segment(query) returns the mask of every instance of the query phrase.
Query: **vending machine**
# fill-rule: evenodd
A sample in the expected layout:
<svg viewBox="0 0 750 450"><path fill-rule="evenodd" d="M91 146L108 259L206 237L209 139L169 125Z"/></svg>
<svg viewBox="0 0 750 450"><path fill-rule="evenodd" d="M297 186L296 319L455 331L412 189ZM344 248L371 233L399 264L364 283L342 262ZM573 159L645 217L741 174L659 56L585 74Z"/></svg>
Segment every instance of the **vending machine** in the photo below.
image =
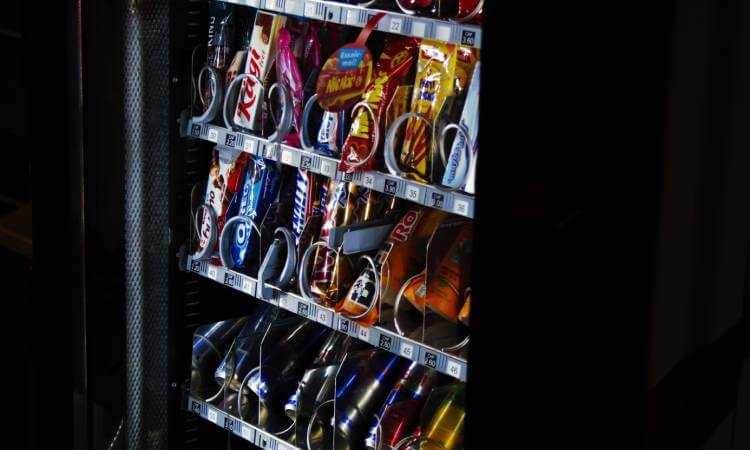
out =
<svg viewBox="0 0 750 450"><path fill-rule="evenodd" d="M178 2L132 2L123 14L123 176L125 401L122 420L107 427L131 448L386 449L464 449L470 369L474 217L483 194L477 189L484 5L482 0L384 1L266 0L206 0Z"/></svg>
<svg viewBox="0 0 750 450"><path fill-rule="evenodd" d="M35 227L44 228L55 246L34 244L53 262L32 282L42 295L27 316L47 315L58 326L68 307L55 296L70 291L73 299L73 356L61 354L57 329L17 322L36 337L39 363L26 379L40 417L31 435L56 442L58 433L39 433L53 425L75 430L75 449L447 450L513 448L696 448L712 439L742 448L749 401L738 398L748 384L748 204L739 193L748 191L747 63L750 9L734 1L715 7L675 3L617 28L609 21L626 16L622 9L591 22L568 3L550 9L534 3L473 0L136 0L105 2L81 0L65 5L67 42L52 42L47 33L30 33L28 64L46 88L50 73L35 66L38 49L67 47L68 55L50 51L44 61L67 59L68 121L34 115L44 148L34 169L55 186L38 190ZM73 427L67 425L55 382L64 361L73 365ZM33 89L40 105L66 104L55 90ZM70 140L68 154L47 150L63 136ZM37 22L31 2L25 17L33 31ZM56 272L66 277L62 284L46 282ZM621 50L610 34L628 41ZM18 398L27 393L11 381Z"/></svg>

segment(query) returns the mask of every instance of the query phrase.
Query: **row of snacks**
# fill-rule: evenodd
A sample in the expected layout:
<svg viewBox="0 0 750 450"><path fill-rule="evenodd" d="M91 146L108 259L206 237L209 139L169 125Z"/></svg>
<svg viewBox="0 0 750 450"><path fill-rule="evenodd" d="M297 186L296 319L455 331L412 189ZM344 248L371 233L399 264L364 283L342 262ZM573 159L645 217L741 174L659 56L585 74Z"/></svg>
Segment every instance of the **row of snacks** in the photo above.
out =
<svg viewBox="0 0 750 450"><path fill-rule="evenodd" d="M351 449L380 448L457 450L462 448L465 411L465 385L433 370L390 353L370 347L357 340L269 305L260 304L254 313L248 316L205 325L196 330L193 338L190 395L299 448L312 449Z"/></svg>
<svg viewBox="0 0 750 450"><path fill-rule="evenodd" d="M480 69L478 48L372 31L383 15L377 13L363 30L245 8L236 8L228 3L212 2L206 66L194 65L195 98L193 104L193 123L222 123L227 129L255 134L269 140L339 159L339 171L349 174L376 170L389 172L394 176L437 185L443 188L474 194L477 159Z"/></svg>
<svg viewBox="0 0 750 450"><path fill-rule="evenodd" d="M333 310L362 327L377 325L425 345L463 357L467 351L471 300L473 221L443 211L422 206L348 182L328 178L305 170L276 164L261 157L234 150L215 148L204 196L194 192L193 216L196 234L191 251L192 260L208 260L227 269L248 275L272 286Z"/></svg>

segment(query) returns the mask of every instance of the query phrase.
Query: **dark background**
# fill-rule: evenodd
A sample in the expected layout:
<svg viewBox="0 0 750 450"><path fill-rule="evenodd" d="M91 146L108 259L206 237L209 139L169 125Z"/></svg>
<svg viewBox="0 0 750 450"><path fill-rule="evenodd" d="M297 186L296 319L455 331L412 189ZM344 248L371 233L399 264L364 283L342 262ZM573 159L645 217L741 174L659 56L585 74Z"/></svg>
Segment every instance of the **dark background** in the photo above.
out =
<svg viewBox="0 0 750 450"><path fill-rule="evenodd" d="M482 149L476 266L483 269L477 285L469 391L468 448L566 446L582 448L750 449L749 277L750 145L750 6L741 0L636 3L626 5L528 5L487 2L482 109ZM0 85L5 87L0 117L4 168L0 182L0 217L34 198L34 260L0 249L6 323L10 323L3 384L10 393L5 406L21 412L7 419L19 448L46 448L81 441L96 449L111 439L124 406L124 296L122 286L122 140L117 121L121 113L122 5L114 1L82 2L83 81L79 92L74 3L46 4L4 1L0 18Z"/></svg>

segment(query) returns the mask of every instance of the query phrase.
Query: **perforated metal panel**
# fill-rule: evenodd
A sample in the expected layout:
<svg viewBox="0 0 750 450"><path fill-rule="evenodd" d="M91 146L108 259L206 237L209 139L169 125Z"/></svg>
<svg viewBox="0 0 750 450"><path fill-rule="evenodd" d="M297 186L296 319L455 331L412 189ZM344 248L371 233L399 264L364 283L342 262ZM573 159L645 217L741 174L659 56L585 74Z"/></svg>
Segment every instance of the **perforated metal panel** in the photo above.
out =
<svg viewBox="0 0 750 450"><path fill-rule="evenodd" d="M126 6L124 25L124 64L122 72L124 77L125 213L127 351L127 378L126 440L128 449L167 449L168 399L169 390L168 369L168 339L170 243L169 218L169 130L172 125L169 120L170 2L146 0L130 0Z"/></svg>

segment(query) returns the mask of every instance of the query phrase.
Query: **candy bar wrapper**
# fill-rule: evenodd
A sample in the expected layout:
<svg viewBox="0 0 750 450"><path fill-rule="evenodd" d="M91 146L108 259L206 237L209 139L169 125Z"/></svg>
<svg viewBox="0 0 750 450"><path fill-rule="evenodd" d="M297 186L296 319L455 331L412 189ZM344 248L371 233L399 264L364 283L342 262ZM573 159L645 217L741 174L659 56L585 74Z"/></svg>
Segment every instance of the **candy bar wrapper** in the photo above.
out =
<svg viewBox="0 0 750 450"><path fill-rule="evenodd" d="M480 63L476 63L468 89L465 103L459 125L464 132L468 135L471 141L471 151L474 157L470 168L465 147L465 138L463 134L457 133L453 142L442 181L443 185L452 188L460 188L471 194L475 194L476 166L477 154L478 150L477 141L479 126L479 98L481 71Z"/></svg>
<svg viewBox="0 0 750 450"><path fill-rule="evenodd" d="M303 91L303 83L299 65L292 51L292 38L288 29L284 28L279 31L278 53L276 59L277 80L286 87L292 99L293 111L291 125L291 130L286 139L285 142L292 146L296 147L300 147L300 138L299 133L302 113Z"/></svg>
<svg viewBox="0 0 750 450"><path fill-rule="evenodd" d="M277 198L279 190L280 174L274 165L268 165L262 157L251 155L248 161L247 169L240 201L238 215L247 217L259 227L261 222L272 202ZM234 230L231 251L231 255L235 266L239 268L246 268L252 265L248 255L256 254L259 247L259 238L254 228L243 223L238 223Z"/></svg>
<svg viewBox="0 0 750 450"><path fill-rule="evenodd" d="M313 273L311 279L311 292L317 296L325 306L332 304L335 300L338 289L338 283L341 272L335 253L326 248L318 247L315 252ZM321 230L320 241L327 242L332 228L344 225L351 218L353 207L348 200L349 188L349 183L332 179L328 183L328 192L324 220Z"/></svg>
<svg viewBox="0 0 750 450"><path fill-rule="evenodd" d="M390 103L398 87L402 85L409 74L415 59L415 52L418 46L418 41L414 38L390 35L386 37L383 50L376 64L372 81L363 94L362 98L373 110L378 121L380 138L377 148L381 148L384 140L387 107ZM368 112L363 109L359 109L351 124L349 134L344 144L344 149L340 169L347 173L367 171L373 167L374 157L369 157L375 138L373 131L374 125Z"/></svg>
<svg viewBox="0 0 750 450"><path fill-rule="evenodd" d="M231 203L236 194L240 188L248 155L238 151L214 148L212 155L212 159L205 198L206 205L213 210L217 219L217 236L219 236L228 217ZM212 224L207 212L204 212L200 230L199 251L205 249L209 242ZM217 245L214 251L218 250L218 238Z"/></svg>
<svg viewBox="0 0 750 450"><path fill-rule="evenodd" d="M316 152L322 155L330 157L338 157L343 144L344 132L344 119L345 121L344 111L335 112L329 111L324 111L317 137L315 146Z"/></svg>
<svg viewBox="0 0 750 450"><path fill-rule="evenodd" d="M318 33L318 28L315 24L311 24L304 41L304 47L302 59L302 76L306 83L305 91L306 95L314 93L316 80L321 66L321 48Z"/></svg>
<svg viewBox="0 0 750 450"><path fill-rule="evenodd" d="M258 11L256 15L252 34L251 43L246 60L244 72L255 76L263 83L268 75L276 53L276 45L279 29L286 23L286 17ZM261 87L254 80L245 79L242 84L234 117L234 124L257 132L261 127L262 102L263 103Z"/></svg>
<svg viewBox="0 0 750 450"><path fill-rule="evenodd" d="M413 95L411 105L411 111L419 114L432 123L441 109L447 97L454 94L457 53L457 45L437 41L423 40L419 50L419 57ZM430 182L430 174L427 170L431 167L432 149L432 136L429 131L428 124L421 120L409 119L406 126L400 161L410 178L423 182Z"/></svg>
<svg viewBox="0 0 750 450"><path fill-rule="evenodd" d="M299 245L300 238L309 219L315 214L320 214L321 210L321 202L325 202L323 191L323 179L317 175L304 169L298 169L297 174L292 228L292 232L295 238L295 243Z"/></svg>
<svg viewBox="0 0 750 450"><path fill-rule="evenodd" d="M479 60L479 49L465 46L458 46L456 56L455 81L455 91L459 94L463 93L472 77L474 69Z"/></svg>
<svg viewBox="0 0 750 450"><path fill-rule="evenodd" d="M288 17L284 28L290 33L290 46L292 50L292 54L300 65L305 52L307 35L310 28L310 22L303 20L298 20Z"/></svg>
<svg viewBox="0 0 750 450"><path fill-rule="evenodd" d="M227 70L225 78L225 90L228 89L229 85L239 74L243 69L246 61L247 51L245 50L238 50L235 54Z"/></svg>
<svg viewBox="0 0 750 450"><path fill-rule="evenodd" d="M394 227L386 240L381 247L374 259L375 267L381 274L381 289L380 298L381 304L393 305L396 295L407 278L413 273L415 268L423 267L425 263L427 242L433 231L443 219L447 217L447 213L437 210L418 207L412 207L405 213ZM375 277L369 264L361 273L347 293L346 297L337 306L337 312L346 312L350 316L362 315L375 299ZM363 325L372 325L377 322L378 318L377 308L373 308L371 312L359 321Z"/></svg>

